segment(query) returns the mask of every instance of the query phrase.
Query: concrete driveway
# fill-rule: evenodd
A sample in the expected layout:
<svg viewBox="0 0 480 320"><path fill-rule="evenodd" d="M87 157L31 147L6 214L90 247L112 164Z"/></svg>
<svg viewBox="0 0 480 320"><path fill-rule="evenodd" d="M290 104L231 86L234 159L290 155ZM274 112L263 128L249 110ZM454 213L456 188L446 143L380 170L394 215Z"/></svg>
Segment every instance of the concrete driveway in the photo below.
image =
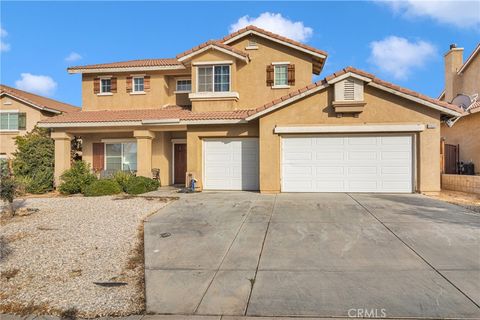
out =
<svg viewBox="0 0 480 320"><path fill-rule="evenodd" d="M266 195L244 192L205 192L184 196L149 219L145 226L145 259L147 312L169 314L343 317L365 315L381 317L480 318L480 217L462 208L419 195L345 194L290 194Z"/></svg>

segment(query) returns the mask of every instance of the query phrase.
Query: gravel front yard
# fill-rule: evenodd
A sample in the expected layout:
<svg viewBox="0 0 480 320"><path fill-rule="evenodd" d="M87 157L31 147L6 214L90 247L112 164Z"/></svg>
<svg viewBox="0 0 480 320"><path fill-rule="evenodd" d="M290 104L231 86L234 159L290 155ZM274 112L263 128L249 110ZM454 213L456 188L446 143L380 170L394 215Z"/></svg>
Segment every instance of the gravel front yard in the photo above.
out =
<svg viewBox="0 0 480 320"><path fill-rule="evenodd" d="M0 227L0 313L10 313L27 312L88 317L114 315L127 315L144 311L144 304L143 223L144 218L164 207L169 199L154 198L107 196L103 197L31 198L15 202L16 206L40 209L28 216L18 216L8 220L2 220ZM109 286L113 282L121 283L121 286Z"/></svg>

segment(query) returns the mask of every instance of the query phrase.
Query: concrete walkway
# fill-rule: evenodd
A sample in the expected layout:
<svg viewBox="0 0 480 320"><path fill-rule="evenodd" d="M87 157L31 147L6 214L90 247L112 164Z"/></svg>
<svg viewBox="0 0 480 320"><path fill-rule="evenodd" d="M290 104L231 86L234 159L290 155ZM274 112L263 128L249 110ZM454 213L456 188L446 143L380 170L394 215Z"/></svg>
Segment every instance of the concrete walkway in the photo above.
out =
<svg viewBox="0 0 480 320"><path fill-rule="evenodd" d="M480 318L480 217L459 207L418 195L340 194L295 194L263 195L245 192L205 192L185 195L149 219L145 226L146 298L148 313L186 315L276 316L343 317L374 314L378 317L449 318Z"/></svg>

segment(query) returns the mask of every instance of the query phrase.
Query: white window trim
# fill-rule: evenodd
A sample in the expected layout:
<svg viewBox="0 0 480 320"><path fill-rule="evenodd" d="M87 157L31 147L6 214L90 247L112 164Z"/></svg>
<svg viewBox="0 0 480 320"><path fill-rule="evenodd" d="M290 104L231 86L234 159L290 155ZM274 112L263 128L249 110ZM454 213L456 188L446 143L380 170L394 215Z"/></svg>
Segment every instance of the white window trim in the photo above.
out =
<svg viewBox="0 0 480 320"><path fill-rule="evenodd" d="M177 90L178 88L178 82L181 81L190 81L190 86L191 88L192 84L191 78L176 78L175 81L175 89L174 94L189 93L192 91L190 90Z"/></svg>
<svg viewBox="0 0 480 320"><path fill-rule="evenodd" d="M111 91L111 82L112 76L101 76L103 77L99 77L100 81L99 86L100 86L98 95L102 95L106 96L109 95L113 95L113 93ZM110 80L110 91L106 92L102 91L103 90L102 81L103 80Z"/></svg>
<svg viewBox="0 0 480 320"><path fill-rule="evenodd" d="M123 170L124 162L123 163L124 157L124 148L123 144L126 143L136 143L137 145L137 160L138 158L138 145L136 141L136 139L103 139L105 140L100 140L105 143L104 144L104 170L108 170L107 167L107 152L106 148L108 144L120 144L121 146L121 155L119 156L109 156L112 157L120 157L121 159L121 169L120 171L126 171L124 170ZM137 169L131 171L137 171L138 169L138 161L137 164ZM108 141L109 142L104 142L104 141Z"/></svg>
<svg viewBox="0 0 480 320"><path fill-rule="evenodd" d="M202 93L200 94L207 93L224 93L231 92L232 88L231 77L232 77L231 70L231 65L227 65L229 69L229 91L215 91L215 84L214 79L215 77L214 70L216 66L225 66L225 64L210 64L206 65L202 65L199 67L209 67L209 65L212 69L212 91L204 91L200 92L199 89L199 70L197 66L196 79L196 93Z"/></svg>
<svg viewBox="0 0 480 320"><path fill-rule="evenodd" d="M140 91L135 91L135 79L141 79L145 80L145 76L143 75L135 75L137 76L132 76L132 90L130 94L134 94L132 95L139 94L145 94L145 92L144 90ZM145 83L143 82L143 86L145 86Z"/></svg>
<svg viewBox="0 0 480 320"><path fill-rule="evenodd" d="M18 128L18 122L17 125L17 129L0 129L0 132L4 132L13 133L21 131ZM8 113L17 114L17 115L21 112L18 110L0 110L0 113ZM8 121L8 126L10 126L10 124Z"/></svg>
<svg viewBox="0 0 480 320"><path fill-rule="evenodd" d="M227 92L202 92L190 93L189 95L189 99L194 100L208 100L229 99L239 99L239 93L237 92L229 91Z"/></svg>
<svg viewBox="0 0 480 320"><path fill-rule="evenodd" d="M175 184L175 144L187 144L187 139L171 139L172 147L172 166L171 170L172 184Z"/></svg>
<svg viewBox="0 0 480 320"><path fill-rule="evenodd" d="M288 71L289 62L273 62L272 64L274 67L274 82L272 88L273 89L286 89L290 88L290 85L288 85ZM286 66L287 70L286 77L286 82L287 84L277 85L276 84L276 67L279 66Z"/></svg>

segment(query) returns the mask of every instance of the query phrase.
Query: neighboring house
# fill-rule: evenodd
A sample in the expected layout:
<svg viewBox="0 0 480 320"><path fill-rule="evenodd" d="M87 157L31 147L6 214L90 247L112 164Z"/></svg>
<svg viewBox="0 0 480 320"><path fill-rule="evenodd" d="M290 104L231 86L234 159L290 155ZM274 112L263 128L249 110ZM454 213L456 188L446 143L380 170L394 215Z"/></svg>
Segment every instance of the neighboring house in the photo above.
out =
<svg viewBox="0 0 480 320"><path fill-rule="evenodd" d="M441 128L441 134L446 144L455 145L459 146L459 161L466 163L473 162L475 166L475 172L478 174L480 170L480 67L480 42L464 63L463 58L463 48L458 48L453 44L450 49L445 55L445 88L440 97L441 100L457 104L463 104L463 108L467 111L459 119L455 118L450 121L450 126L443 122Z"/></svg>
<svg viewBox="0 0 480 320"><path fill-rule="evenodd" d="M68 104L20 90L9 87L5 85L0 85L0 159L6 159L11 157L12 153L16 151L15 140L15 136L23 135L32 130L39 121L47 119L57 115L80 111L79 108Z"/></svg>
<svg viewBox="0 0 480 320"><path fill-rule="evenodd" d="M81 135L83 143L83 159L89 162L95 171L134 170L138 175L151 176L152 168L160 169L161 185L184 184L187 172L195 178L199 189L218 190L258 190L269 193L284 192L395 192L434 191L440 190L440 120L442 115L459 116L463 110L453 105L436 100L381 80L371 74L349 67L312 84L312 75L320 73L327 57L325 52L255 27L250 26L216 41L209 41L178 55L175 59L153 59L81 66L69 68L69 73L82 73L83 111L42 121L41 126L52 128L56 146L56 178L71 165L68 158L71 135Z"/></svg>

